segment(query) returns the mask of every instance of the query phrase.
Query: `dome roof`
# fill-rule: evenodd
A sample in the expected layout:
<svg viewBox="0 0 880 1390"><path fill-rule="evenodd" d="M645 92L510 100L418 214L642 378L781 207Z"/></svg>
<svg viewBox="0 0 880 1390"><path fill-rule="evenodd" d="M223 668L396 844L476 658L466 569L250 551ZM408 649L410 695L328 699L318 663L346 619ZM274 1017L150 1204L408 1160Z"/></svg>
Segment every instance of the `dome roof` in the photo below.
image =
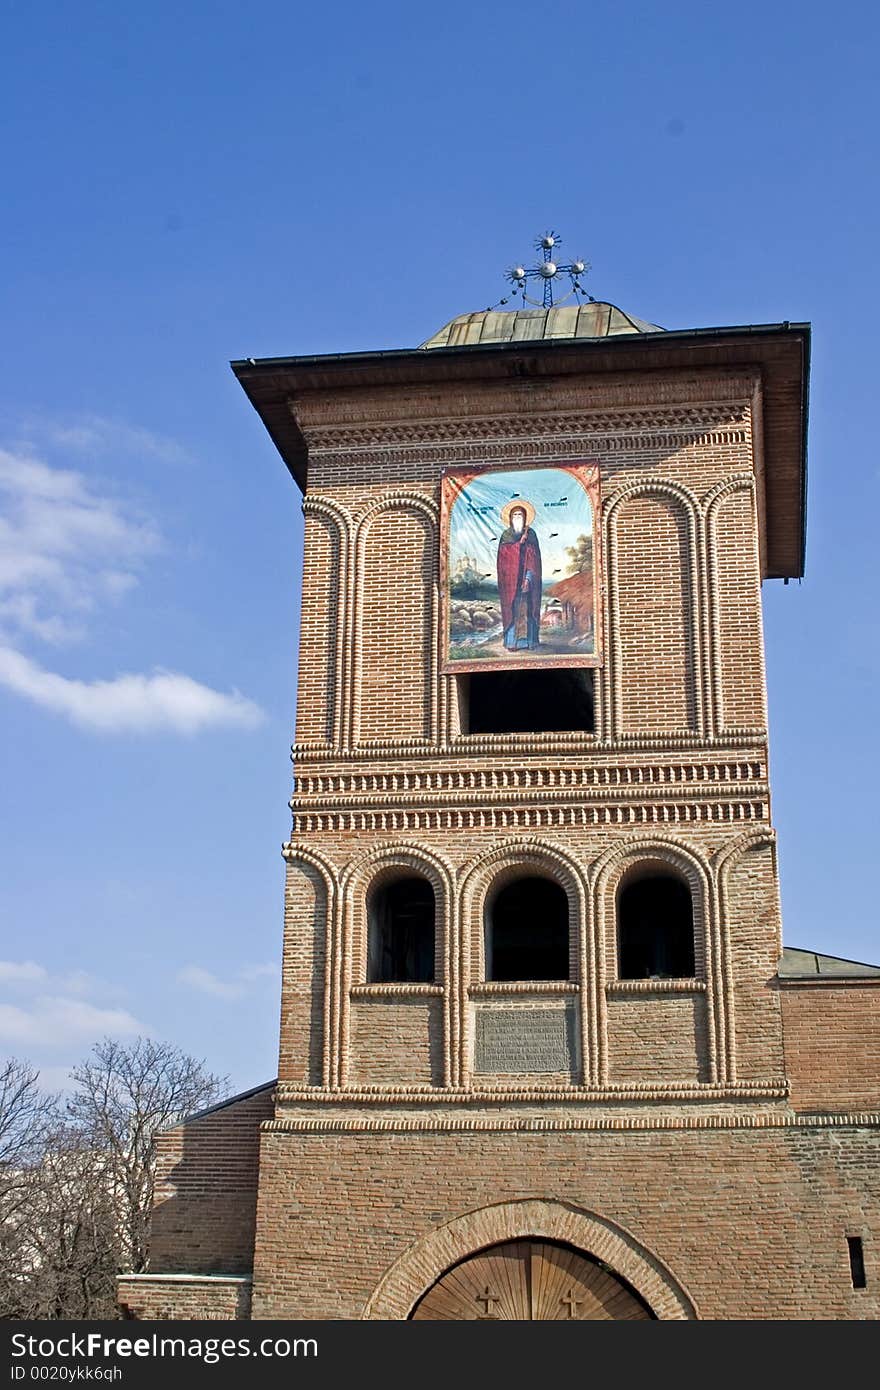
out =
<svg viewBox="0 0 880 1390"><path fill-rule="evenodd" d="M458 315L420 346L425 349L466 346L535 340L574 339L594 339L627 334L647 334L665 332L660 327L629 315L615 305L602 302L590 302L586 304L502 311L491 309Z"/></svg>

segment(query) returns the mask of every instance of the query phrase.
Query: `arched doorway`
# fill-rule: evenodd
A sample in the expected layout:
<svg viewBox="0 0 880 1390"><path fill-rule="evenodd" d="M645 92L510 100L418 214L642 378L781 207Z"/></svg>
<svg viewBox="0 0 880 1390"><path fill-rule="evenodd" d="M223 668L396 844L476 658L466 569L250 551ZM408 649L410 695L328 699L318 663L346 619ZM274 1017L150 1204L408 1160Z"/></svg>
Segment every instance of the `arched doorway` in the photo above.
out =
<svg viewBox="0 0 880 1390"><path fill-rule="evenodd" d="M604 1265L581 1252L560 1243L529 1239L520 1239L495 1245L463 1260L445 1272L421 1298L409 1316L414 1320L648 1320L655 1317L646 1304Z"/></svg>

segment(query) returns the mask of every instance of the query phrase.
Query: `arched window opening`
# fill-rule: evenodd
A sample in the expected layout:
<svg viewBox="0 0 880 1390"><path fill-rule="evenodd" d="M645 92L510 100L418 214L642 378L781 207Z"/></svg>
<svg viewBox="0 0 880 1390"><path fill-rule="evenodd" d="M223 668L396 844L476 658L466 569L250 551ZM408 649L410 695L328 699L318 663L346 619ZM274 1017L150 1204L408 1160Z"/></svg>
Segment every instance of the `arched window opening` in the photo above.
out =
<svg viewBox="0 0 880 1390"><path fill-rule="evenodd" d="M425 983L434 981L435 959L435 898L431 883L422 877L410 876L380 884L370 893L368 901L368 981L372 983Z"/></svg>
<svg viewBox="0 0 880 1390"><path fill-rule="evenodd" d="M666 978L692 978L695 972L693 906L690 889L684 880L671 874L654 873L629 880L621 886L618 897L618 931L619 975L621 979Z"/></svg>
<svg viewBox="0 0 880 1390"><path fill-rule="evenodd" d="M569 921L568 898L563 888L553 880L540 877L523 877L509 883L500 890L491 902L487 913L486 932L486 979L492 981L541 981L569 979Z"/></svg>

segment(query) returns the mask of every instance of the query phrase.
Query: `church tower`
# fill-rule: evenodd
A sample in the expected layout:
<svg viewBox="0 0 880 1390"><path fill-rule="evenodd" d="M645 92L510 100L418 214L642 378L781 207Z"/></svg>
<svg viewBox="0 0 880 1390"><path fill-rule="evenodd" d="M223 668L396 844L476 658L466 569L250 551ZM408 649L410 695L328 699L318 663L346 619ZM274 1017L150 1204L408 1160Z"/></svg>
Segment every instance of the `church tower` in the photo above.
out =
<svg viewBox="0 0 880 1390"><path fill-rule="evenodd" d="M880 969L783 948L769 777L760 582L803 573L809 325L796 323L669 332L579 293L580 263L557 267L544 240L535 270L515 269L514 288L566 271L576 302L460 315L418 349L234 362L233 369L302 492L305 532L291 834L287 866L278 1086L241 1100L259 1156L247 1178L256 1207L250 1315L257 1318L871 1318L880 1315L877 1137ZM246 1281L250 1273L186 1177L185 1142L171 1139L157 1214L154 1278L179 1268ZM177 1201L176 1243L163 1245L162 1201ZM191 1125L231 1124L235 1104ZM158 1307L129 1285L129 1306Z"/></svg>

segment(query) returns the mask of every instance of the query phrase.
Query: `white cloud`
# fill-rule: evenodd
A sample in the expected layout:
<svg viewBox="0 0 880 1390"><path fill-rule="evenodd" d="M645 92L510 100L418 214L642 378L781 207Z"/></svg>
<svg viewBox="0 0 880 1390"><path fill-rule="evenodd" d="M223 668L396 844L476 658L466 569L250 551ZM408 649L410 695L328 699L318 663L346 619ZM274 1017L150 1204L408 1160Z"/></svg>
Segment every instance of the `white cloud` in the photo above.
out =
<svg viewBox="0 0 880 1390"><path fill-rule="evenodd" d="M5 997L0 1000L0 1046L29 1054L91 1044L105 1035L124 1037L149 1032L128 1010L110 1001L102 1003L86 997L116 992L106 983L78 969L63 975L54 974L35 961L0 961L0 985ZM43 1078L43 1085L53 1087L58 1083Z"/></svg>
<svg viewBox="0 0 880 1390"><path fill-rule="evenodd" d="M53 995L39 995L26 1006L0 1003L0 1041L14 1048L50 1047L92 1042L105 1035L132 1036L148 1031L127 1010L101 1008L82 1000Z"/></svg>
<svg viewBox="0 0 880 1390"><path fill-rule="evenodd" d="M20 962L0 961L0 983L21 983L28 984L45 981L48 977L48 973L44 967L32 961Z"/></svg>
<svg viewBox="0 0 880 1390"><path fill-rule="evenodd" d="M102 733L144 733L167 732L193 734L214 727L256 728L264 716L259 706L236 691L227 694L208 687L183 674L158 670L148 674L121 674L112 679L87 682L52 673L10 647L0 647L0 684L47 710L64 716L77 726Z"/></svg>
<svg viewBox="0 0 880 1390"><path fill-rule="evenodd" d="M99 602L116 599L137 583L138 571L146 557L162 546L156 526L120 500L100 493L82 473L52 467L32 455L0 449L0 622L10 637L21 632L55 644L81 639L84 631L83 619Z"/></svg>
<svg viewBox="0 0 880 1390"><path fill-rule="evenodd" d="M118 987L79 968L65 973L52 973L42 965L32 960L20 961L0 960L0 988L13 989L19 994L49 993L91 998L112 996L118 994Z"/></svg>
<svg viewBox="0 0 880 1390"><path fill-rule="evenodd" d="M241 984L225 982L208 970L197 966L188 966L178 971L176 978L179 983L187 985L200 992L219 998L230 999L240 997L243 991Z"/></svg>
<svg viewBox="0 0 880 1390"><path fill-rule="evenodd" d="M30 421L28 428L29 434L72 451L91 454L126 453L175 465L187 464L192 461L189 452L176 441L153 431L95 414L87 414L67 422L54 422Z"/></svg>
<svg viewBox="0 0 880 1390"><path fill-rule="evenodd" d="M212 972L200 966L190 965L180 969L175 977L178 983L192 988L201 993L224 999L232 999L239 998L249 992L249 988L264 978L278 979L280 971L276 965L263 964L240 969L235 979L228 981L223 980Z"/></svg>
<svg viewBox="0 0 880 1390"><path fill-rule="evenodd" d="M249 982L263 978L280 979L280 968L278 964L274 963L265 963L244 968L240 973L242 979Z"/></svg>
<svg viewBox="0 0 880 1390"><path fill-rule="evenodd" d="M101 491L80 471L52 466L30 453L0 449L0 685L82 728L105 733L195 733L217 727L253 728L264 718L258 706L237 691L221 692L182 673L155 668L148 673L119 673L110 678L85 681L50 671L20 650L25 636L57 645L83 639L88 618L100 603L117 602L138 583L141 566L163 544L153 521L138 514L128 501ZM180 462L185 451L150 432L92 416L73 426L42 426L43 437L71 449L95 451L126 450Z"/></svg>

